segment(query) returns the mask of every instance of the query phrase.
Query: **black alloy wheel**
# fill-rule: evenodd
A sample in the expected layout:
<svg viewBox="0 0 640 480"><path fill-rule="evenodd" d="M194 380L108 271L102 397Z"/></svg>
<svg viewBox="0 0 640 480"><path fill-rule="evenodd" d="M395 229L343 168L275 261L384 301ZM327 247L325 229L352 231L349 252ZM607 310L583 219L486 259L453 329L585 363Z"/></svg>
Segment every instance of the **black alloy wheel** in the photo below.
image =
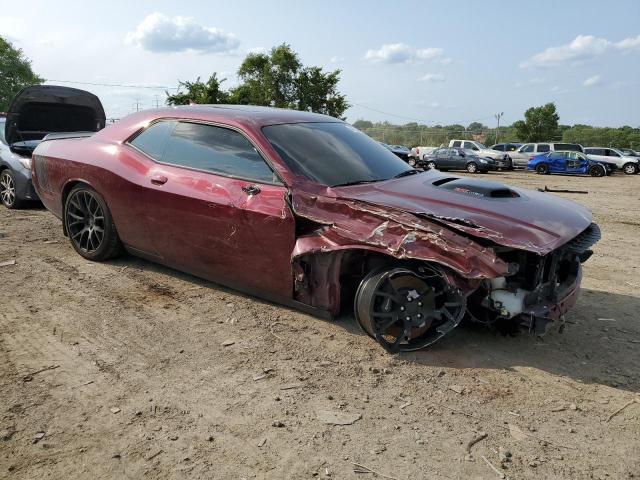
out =
<svg viewBox="0 0 640 480"><path fill-rule="evenodd" d="M601 165L592 165L589 169L589 174L594 177L602 177L606 175L606 171L604 167Z"/></svg>
<svg viewBox="0 0 640 480"><path fill-rule="evenodd" d="M356 319L365 332L374 338L389 352L410 351L418 350L434 343L455 328L461 321L466 310L466 298L455 288L450 285L441 271L429 266L419 268L417 272L410 268L398 267L374 271L362 281L356 293L354 308Z"/></svg>
<svg viewBox="0 0 640 480"><path fill-rule="evenodd" d="M541 163L543 164L538 164L536 167L536 172L539 174L548 174L549 172L549 168L547 164Z"/></svg>
<svg viewBox="0 0 640 480"><path fill-rule="evenodd" d="M81 185L73 189L68 196L65 203L64 221L67 233L75 250L82 256L90 260L101 261L117 256L121 250L121 244L109 210L103 198L94 190L87 186Z"/></svg>

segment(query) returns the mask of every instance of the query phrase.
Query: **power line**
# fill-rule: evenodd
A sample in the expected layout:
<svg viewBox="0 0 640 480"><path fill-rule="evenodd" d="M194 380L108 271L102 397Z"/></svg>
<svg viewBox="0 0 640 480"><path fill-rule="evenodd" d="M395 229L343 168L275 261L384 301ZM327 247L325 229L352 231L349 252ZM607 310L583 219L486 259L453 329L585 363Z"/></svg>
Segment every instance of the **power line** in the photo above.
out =
<svg viewBox="0 0 640 480"><path fill-rule="evenodd" d="M380 110L360 104L354 102L353 105L366 109L379 113L407 120L410 120L425 123L433 123L437 124L444 123L446 122L440 122L432 120L427 120L408 117ZM492 115L488 116L471 120L463 120L462 123L471 123L492 118Z"/></svg>
<svg viewBox="0 0 640 480"><path fill-rule="evenodd" d="M158 86L141 85L121 84L113 84L105 83L89 82L75 81L52 79L46 79L47 82L52 82L73 84L88 85L96 86L115 87L120 87L142 89L147 89L178 90L180 87Z"/></svg>

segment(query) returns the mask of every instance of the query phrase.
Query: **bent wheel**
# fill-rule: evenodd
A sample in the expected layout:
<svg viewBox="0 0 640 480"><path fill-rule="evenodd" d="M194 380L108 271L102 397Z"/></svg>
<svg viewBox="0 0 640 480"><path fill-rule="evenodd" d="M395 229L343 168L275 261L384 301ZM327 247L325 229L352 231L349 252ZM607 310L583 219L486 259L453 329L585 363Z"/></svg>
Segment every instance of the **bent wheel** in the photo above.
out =
<svg viewBox="0 0 640 480"><path fill-rule="evenodd" d="M67 198L65 205L64 220L67 233L75 250L82 256L90 260L101 261L115 256L121 251L121 244L109 210L103 198L92 188L85 186L74 187Z"/></svg>
<svg viewBox="0 0 640 480"><path fill-rule="evenodd" d="M466 298L448 283L445 276L438 270L429 266L421 268L419 273L407 268L399 267L373 272L362 281L356 293L355 302L355 316L360 326L389 352L408 351L418 350L434 343L455 328L461 321L466 309Z"/></svg>

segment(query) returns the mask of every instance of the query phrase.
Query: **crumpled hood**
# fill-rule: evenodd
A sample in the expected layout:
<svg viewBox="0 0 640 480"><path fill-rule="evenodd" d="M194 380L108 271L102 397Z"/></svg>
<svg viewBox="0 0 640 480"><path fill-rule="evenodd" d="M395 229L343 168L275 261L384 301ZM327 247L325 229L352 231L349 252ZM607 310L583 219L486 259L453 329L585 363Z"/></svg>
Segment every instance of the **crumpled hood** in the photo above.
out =
<svg viewBox="0 0 640 480"><path fill-rule="evenodd" d="M331 189L338 197L401 210L432 220L473 236L488 239L500 245L529 251L544 255L564 244L586 229L592 223L592 216L589 210L574 202L549 194L466 177L455 177L433 171L423 173L402 178L369 184Z"/></svg>

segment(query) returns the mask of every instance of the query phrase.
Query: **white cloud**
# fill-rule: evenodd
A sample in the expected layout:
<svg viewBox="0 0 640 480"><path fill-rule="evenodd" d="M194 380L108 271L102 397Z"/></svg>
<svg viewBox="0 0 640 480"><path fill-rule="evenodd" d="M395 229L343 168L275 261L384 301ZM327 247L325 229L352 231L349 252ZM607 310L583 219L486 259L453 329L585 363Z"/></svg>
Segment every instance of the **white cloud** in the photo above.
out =
<svg viewBox="0 0 640 480"><path fill-rule="evenodd" d="M429 83L438 82L442 82L446 81L444 75L435 73L428 73L419 78L418 77L418 81L429 82Z"/></svg>
<svg viewBox="0 0 640 480"><path fill-rule="evenodd" d="M157 12L149 15L138 25L135 31L127 34L126 41L131 44L137 45L148 51L157 53L193 51L203 53L217 53L233 51L238 47L239 42L233 35L213 27L205 27L199 24L191 17L170 17Z"/></svg>
<svg viewBox="0 0 640 480"><path fill-rule="evenodd" d="M612 42L606 39L597 37L590 35L579 35L570 43L565 45L554 47L550 47L543 51L536 54L524 62L520 63L520 68L537 67L546 67L564 65L574 65L600 57L609 52L616 50L624 52L628 52L636 49L640 50L640 34L636 37L630 37L618 42Z"/></svg>
<svg viewBox="0 0 640 480"><path fill-rule="evenodd" d="M602 85L602 80L600 75L595 75L591 77L586 79L582 84L586 87L592 87Z"/></svg>
<svg viewBox="0 0 640 480"><path fill-rule="evenodd" d="M403 43L397 43L393 44L385 44L377 50L371 49L366 52L364 58L369 61L376 63L383 63L396 64L434 60L443 55L443 49L433 47L418 49Z"/></svg>

